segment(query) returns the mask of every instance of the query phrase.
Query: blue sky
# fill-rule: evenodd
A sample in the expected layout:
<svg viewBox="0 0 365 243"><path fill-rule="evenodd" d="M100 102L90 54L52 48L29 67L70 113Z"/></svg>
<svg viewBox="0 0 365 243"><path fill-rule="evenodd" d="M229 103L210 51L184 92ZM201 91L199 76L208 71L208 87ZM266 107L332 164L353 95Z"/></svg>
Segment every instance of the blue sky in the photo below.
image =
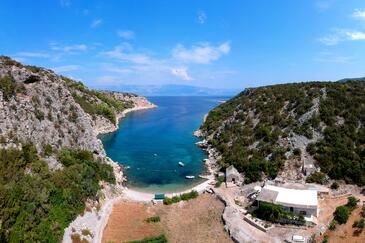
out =
<svg viewBox="0 0 365 243"><path fill-rule="evenodd" d="M80 80L92 88L160 85L173 84L199 86L217 89L232 89L239 90L249 87L278 83L313 80L336 80L345 77L365 77L365 0L282 0L270 1L218 0L202 1L194 0L174 1L162 0L86 1L66 0L44 1L5 1L0 2L0 54L7 55L27 64L38 65L53 69L58 73Z"/></svg>

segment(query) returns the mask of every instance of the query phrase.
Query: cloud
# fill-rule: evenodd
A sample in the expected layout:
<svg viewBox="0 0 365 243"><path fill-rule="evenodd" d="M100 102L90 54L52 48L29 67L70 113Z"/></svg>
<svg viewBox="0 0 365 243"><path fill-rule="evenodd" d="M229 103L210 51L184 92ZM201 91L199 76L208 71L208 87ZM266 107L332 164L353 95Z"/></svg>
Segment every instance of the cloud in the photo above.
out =
<svg viewBox="0 0 365 243"><path fill-rule="evenodd" d="M51 68L52 70L59 73L72 71L79 70L80 68L80 66L78 65L64 65L66 66L62 66Z"/></svg>
<svg viewBox="0 0 365 243"><path fill-rule="evenodd" d="M134 71L130 68L124 68L116 66L112 64L102 64L103 71L104 70L110 72L112 72L122 74L132 73Z"/></svg>
<svg viewBox="0 0 365 243"><path fill-rule="evenodd" d="M217 46L213 46L208 43L205 43L193 46L189 49L185 48L183 45L179 44L172 50L172 56L177 60L188 63L207 64L212 62L218 60L221 56L229 53L231 48L229 41Z"/></svg>
<svg viewBox="0 0 365 243"><path fill-rule="evenodd" d="M323 12L327 10L331 7L332 3L332 1L326 0L320 0L315 2L315 7L321 12Z"/></svg>
<svg viewBox="0 0 365 243"><path fill-rule="evenodd" d="M51 44L51 50L57 51L68 52L73 52L86 51L88 49L87 45L83 44L79 44L64 46L60 46L56 44Z"/></svg>
<svg viewBox="0 0 365 243"><path fill-rule="evenodd" d="M127 39L134 39L135 35L136 34L132 31L128 30L119 30L118 32L117 30L117 35L122 38Z"/></svg>
<svg viewBox="0 0 365 243"><path fill-rule="evenodd" d="M204 24L206 22L207 18L207 16L205 12L201 11L199 13L198 11L197 18L197 19L200 24Z"/></svg>
<svg viewBox="0 0 365 243"><path fill-rule="evenodd" d="M123 43L123 44L116 47L113 50L105 52L103 54L111 58L117 59L122 61L129 62L136 64L151 64L153 61L153 59L147 55L143 53L134 52L133 49L131 45L127 43Z"/></svg>
<svg viewBox="0 0 365 243"><path fill-rule="evenodd" d="M353 59L347 56L336 55L336 54L329 52L320 52L318 56L313 59L315 62L326 63L332 63L343 64L347 64L351 63L352 60Z"/></svg>
<svg viewBox="0 0 365 243"><path fill-rule="evenodd" d="M365 10L363 10L355 9L355 10L352 14L351 16L354 18L365 20Z"/></svg>
<svg viewBox="0 0 365 243"><path fill-rule="evenodd" d="M90 26L91 28L95 28L99 26L103 23L103 20L100 18L93 20Z"/></svg>
<svg viewBox="0 0 365 243"><path fill-rule="evenodd" d="M332 35L331 33L331 35L319 38L318 41L319 41L323 44L331 46L331 45L335 45L341 42L348 41L360 41L365 40L365 32L360 31L356 30L336 29Z"/></svg>
<svg viewBox="0 0 365 243"><path fill-rule="evenodd" d="M188 81L193 80L193 78L189 76L189 75L186 68L172 68L171 71L172 74L180 78L180 79Z"/></svg>
<svg viewBox="0 0 365 243"><path fill-rule="evenodd" d="M69 0L60 0L60 5L63 7L69 7L71 5L71 1Z"/></svg>
<svg viewBox="0 0 365 243"><path fill-rule="evenodd" d="M20 52L16 54L17 56L22 57L39 58L48 58L51 56L47 53L41 52Z"/></svg>

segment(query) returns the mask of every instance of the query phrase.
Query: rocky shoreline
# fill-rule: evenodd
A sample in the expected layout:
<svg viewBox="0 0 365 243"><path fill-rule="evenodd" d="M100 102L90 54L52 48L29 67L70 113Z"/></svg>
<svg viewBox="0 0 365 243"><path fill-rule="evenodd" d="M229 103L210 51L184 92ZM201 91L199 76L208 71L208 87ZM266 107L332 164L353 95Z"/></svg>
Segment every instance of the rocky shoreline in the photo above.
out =
<svg viewBox="0 0 365 243"><path fill-rule="evenodd" d="M123 174L123 167L119 164L108 157L105 157L103 161L111 166L115 175L116 181L116 185L111 185L101 182L103 188L101 192L103 195L103 199L97 204L91 204L83 215L79 215L65 230L64 233L63 242L72 243L72 235L77 234L82 235L82 230L88 229L92 234L82 237L90 242L101 242L103 231L108 221L109 215L111 214L113 206L118 201L122 200L121 196L126 188L122 185L126 178ZM93 128L93 131L96 136L116 131L119 127L119 122L125 117L127 113L136 111L156 108L156 105L148 101L145 97L135 96L135 100L133 102L135 106L132 108L127 109L116 115L118 124L113 125L109 122L100 123ZM104 127L100 125L104 123Z"/></svg>

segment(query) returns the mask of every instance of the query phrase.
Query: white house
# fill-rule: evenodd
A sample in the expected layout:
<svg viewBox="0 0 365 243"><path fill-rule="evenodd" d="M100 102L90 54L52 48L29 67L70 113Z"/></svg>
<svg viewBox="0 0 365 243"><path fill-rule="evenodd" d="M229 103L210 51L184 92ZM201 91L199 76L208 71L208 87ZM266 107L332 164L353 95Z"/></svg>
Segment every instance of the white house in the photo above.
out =
<svg viewBox="0 0 365 243"><path fill-rule="evenodd" d="M317 191L313 190L293 189L276 186L270 185L265 185L262 189L256 200L260 203L260 202L267 202L283 206L285 210L305 216L305 218L310 218L313 216L317 217L318 211L318 204Z"/></svg>

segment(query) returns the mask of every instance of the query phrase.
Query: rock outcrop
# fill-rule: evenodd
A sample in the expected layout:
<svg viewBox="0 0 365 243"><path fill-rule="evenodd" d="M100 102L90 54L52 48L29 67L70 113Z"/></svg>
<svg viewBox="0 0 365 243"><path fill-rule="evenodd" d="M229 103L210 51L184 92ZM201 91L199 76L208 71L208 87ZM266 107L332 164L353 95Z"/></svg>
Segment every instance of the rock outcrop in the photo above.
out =
<svg viewBox="0 0 365 243"><path fill-rule="evenodd" d="M48 163L51 169L58 169L62 167L57 161L54 155L45 153L46 147L51 147L53 151L66 147L71 147L91 151L98 157L105 158L106 155L101 142L96 136L102 133L111 132L117 129L119 119L131 110L152 108L156 106L143 97L128 93L89 90L81 83L58 75L51 70L30 66L25 66L7 57L0 57L0 147L19 147L22 142L31 142L37 149L40 154ZM113 121L113 117L118 118Z"/></svg>

